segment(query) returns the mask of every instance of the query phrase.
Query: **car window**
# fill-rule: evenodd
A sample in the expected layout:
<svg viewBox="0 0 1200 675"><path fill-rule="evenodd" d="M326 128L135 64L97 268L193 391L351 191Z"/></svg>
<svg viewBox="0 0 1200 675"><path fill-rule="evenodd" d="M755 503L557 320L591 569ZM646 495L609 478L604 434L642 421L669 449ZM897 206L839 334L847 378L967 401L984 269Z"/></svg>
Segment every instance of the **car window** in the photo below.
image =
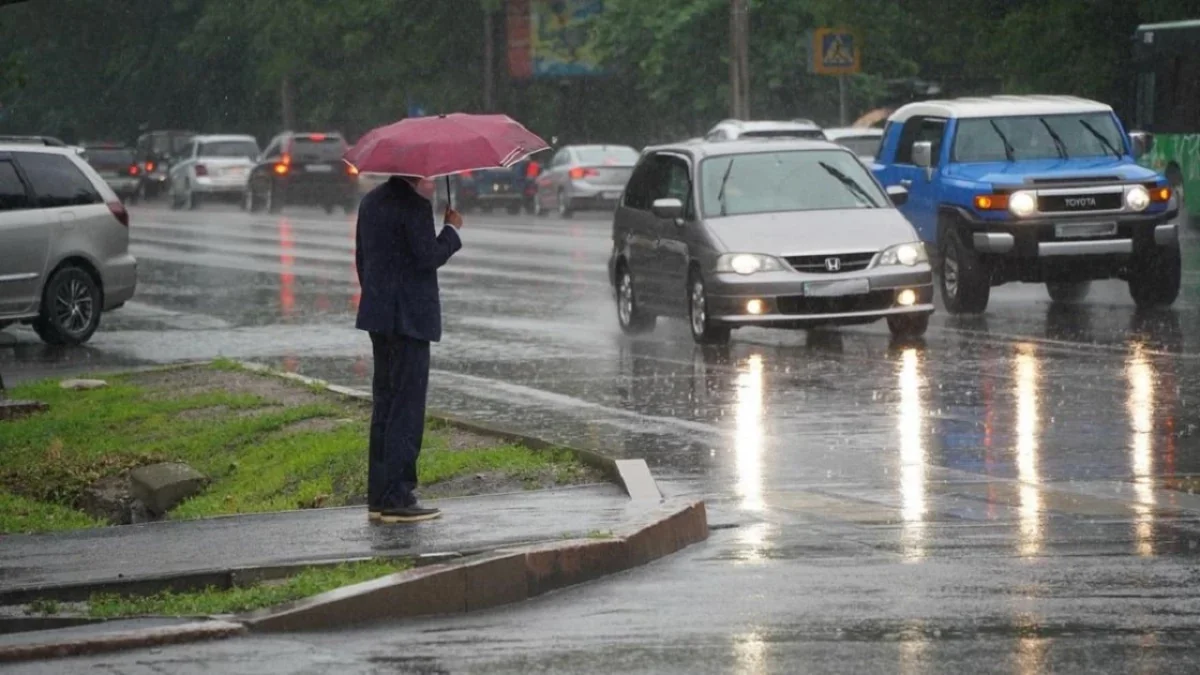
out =
<svg viewBox="0 0 1200 675"><path fill-rule="evenodd" d="M940 118L920 117L913 117L905 123L901 133L900 144L897 153L896 162L902 164L913 164L912 153L912 148L915 143L928 140L932 145L932 166L938 166L940 159L940 152L946 124L946 120Z"/></svg>
<svg viewBox="0 0 1200 675"><path fill-rule="evenodd" d="M569 163L570 159L570 151L566 149L562 149L556 154L552 160L552 166L563 166Z"/></svg>
<svg viewBox="0 0 1200 675"><path fill-rule="evenodd" d="M772 212L886 207L889 201L858 159L846 150L793 150L788 151L731 155L706 159L702 165L702 208L706 217Z"/></svg>
<svg viewBox="0 0 1200 675"><path fill-rule="evenodd" d="M630 166L637 162L638 154L633 148L625 146L610 146L608 147L579 148L574 151L579 163L585 165L609 165Z"/></svg>
<svg viewBox="0 0 1200 675"><path fill-rule="evenodd" d="M208 141L199 143L199 156L214 158L247 158L256 159L259 153L257 145L254 141L231 140L233 141Z"/></svg>
<svg viewBox="0 0 1200 675"><path fill-rule="evenodd" d="M331 162L340 160L345 152L346 144L340 137L319 137L301 136L293 139L291 147L292 159L303 162Z"/></svg>
<svg viewBox="0 0 1200 675"><path fill-rule="evenodd" d="M103 199L91 182L69 159L60 155L37 153L12 153L30 180L35 196L35 205L40 208L50 208L101 203Z"/></svg>
<svg viewBox="0 0 1200 675"><path fill-rule="evenodd" d="M28 209L30 206L25 186L16 171L12 163L8 161L0 161L0 211L10 211Z"/></svg>
<svg viewBox="0 0 1200 675"><path fill-rule="evenodd" d="M100 169L126 168L134 163L134 155L131 149L123 148L87 148L86 153L87 161L94 167Z"/></svg>
<svg viewBox="0 0 1200 675"><path fill-rule="evenodd" d="M877 155L882 139L876 136L850 136L840 138L835 142L849 149L856 154L863 156L874 157Z"/></svg>
<svg viewBox="0 0 1200 675"><path fill-rule="evenodd" d="M654 201L665 198L672 198L680 200L685 206L686 217L691 217L693 211L688 208L691 184L687 161L679 157L667 154L655 155L652 160L653 164L650 172L647 190L647 208L653 205Z"/></svg>
<svg viewBox="0 0 1200 675"><path fill-rule="evenodd" d="M624 196L624 205L629 208L644 210L648 210L650 206L649 191L651 176L654 164L654 157L647 157L638 164L627 184Z"/></svg>
<svg viewBox="0 0 1200 675"><path fill-rule="evenodd" d="M955 161L970 162L1006 161L1010 151L1013 159L1047 159L1067 157L1092 157L1115 156L1125 152L1122 136L1111 114L1106 113L1007 117L961 120L957 126L953 151Z"/></svg>
<svg viewBox="0 0 1200 675"><path fill-rule="evenodd" d="M278 138L274 138L263 153L263 157L268 158L276 158L280 156L282 152L281 148L282 146L282 139Z"/></svg>

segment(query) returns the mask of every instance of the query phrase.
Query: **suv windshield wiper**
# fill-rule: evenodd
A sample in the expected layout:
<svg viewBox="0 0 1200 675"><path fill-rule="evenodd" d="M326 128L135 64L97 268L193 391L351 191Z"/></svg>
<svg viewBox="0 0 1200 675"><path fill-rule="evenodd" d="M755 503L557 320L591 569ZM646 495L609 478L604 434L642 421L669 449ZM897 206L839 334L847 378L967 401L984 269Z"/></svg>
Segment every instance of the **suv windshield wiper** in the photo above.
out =
<svg viewBox="0 0 1200 675"><path fill-rule="evenodd" d="M1011 162L1014 161L1015 150L1003 132L993 119L988 121L995 132L1000 138L1002 140L1007 161Z"/></svg>
<svg viewBox="0 0 1200 675"><path fill-rule="evenodd" d="M724 173L720 187L717 196L717 198L721 208L720 215L723 216L727 215L727 206L725 198L725 191L726 185L731 173L735 158L731 157L729 163Z"/></svg>
<svg viewBox="0 0 1200 675"><path fill-rule="evenodd" d="M873 207L879 206L867 191L857 182L838 169L823 161L817 163L827 172L835 178L863 202Z"/></svg>
<svg viewBox="0 0 1200 675"><path fill-rule="evenodd" d="M1113 153L1114 157L1120 158L1121 154L1113 145L1110 140L1101 133L1092 125L1086 120L1080 119L1079 122L1088 132L1099 140L1105 147L1109 151Z"/></svg>
<svg viewBox="0 0 1200 675"><path fill-rule="evenodd" d="M1064 159L1068 158L1068 152L1065 143L1059 135L1046 120L1045 118L1039 117L1038 120L1044 127L1052 138L1054 142L1060 158Z"/></svg>

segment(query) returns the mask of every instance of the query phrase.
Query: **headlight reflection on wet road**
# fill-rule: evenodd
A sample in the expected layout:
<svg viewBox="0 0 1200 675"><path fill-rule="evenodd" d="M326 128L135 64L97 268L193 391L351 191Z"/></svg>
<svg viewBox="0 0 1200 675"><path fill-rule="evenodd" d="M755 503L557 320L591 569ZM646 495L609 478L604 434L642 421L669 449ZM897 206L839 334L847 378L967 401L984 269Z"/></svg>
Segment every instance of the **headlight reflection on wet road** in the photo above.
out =
<svg viewBox="0 0 1200 675"><path fill-rule="evenodd" d="M764 437L763 426L763 363L761 354L751 354L739 371L736 384L735 438L736 473L737 477L736 491L741 500L741 508L752 511L762 511L764 507L762 496L762 457Z"/></svg>
<svg viewBox="0 0 1200 675"><path fill-rule="evenodd" d="M1128 396L1126 404L1131 426L1131 459L1135 500L1133 508L1136 515L1134 529L1136 550L1139 555L1149 556L1154 554L1153 541L1155 495L1153 481L1154 466L1153 445L1155 371L1142 343L1134 343L1125 370L1128 381Z"/></svg>
<svg viewBox="0 0 1200 675"><path fill-rule="evenodd" d="M899 376L900 400L898 414L898 422L900 438L900 478L902 533L902 545L906 559L919 559L924 557L924 536L927 507L926 499L927 481L927 457L922 435L924 411L921 399L922 378L920 373L921 359L920 353L913 347L902 352Z"/></svg>
<svg viewBox="0 0 1200 675"><path fill-rule="evenodd" d="M1042 499L1038 466L1038 435L1040 431L1039 395L1040 377L1038 357L1032 344L1023 344L1018 347L1015 363L1015 378L1017 415L1016 460L1019 485L1019 520L1020 534L1018 549L1021 556L1035 556L1040 552L1043 538L1042 521Z"/></svg>

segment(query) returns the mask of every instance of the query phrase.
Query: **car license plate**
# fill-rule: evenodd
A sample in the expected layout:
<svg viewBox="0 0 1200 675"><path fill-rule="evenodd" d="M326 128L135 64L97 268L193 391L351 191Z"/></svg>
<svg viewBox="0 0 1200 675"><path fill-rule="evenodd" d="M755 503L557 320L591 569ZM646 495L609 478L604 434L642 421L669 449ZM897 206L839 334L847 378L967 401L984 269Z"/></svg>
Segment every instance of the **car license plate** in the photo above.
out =
<svg viewBox="0 0 1200 675"><path fill-rule="evenodd" d="M1082 223L1056 224L1055 229L1056 236L1059 238L1083 238L1115 235L1117 232L1117 222L1093 222L1091 223Z"/></svg>
<svg viewBox="0 0 1200 675"><path fill-rule="evenodd" d="M611 192L605 192L603 197L607 200L614 201L619 200L621 196L621 192L617 191L613 191Z"/></svg>
<svg viewBox="0 0 1200 675"><path fill-rule="evenodd" d="M313 164L306 166L306 171L316 173L328 173L332 171L332 167L327 164Z"/></svg>
<svg viewBox="0 0 1200 675"><path fill-rule="evenodd" d="M804 294L813 297L830 297L865 294L870 292L869 282L866 278L856 279L815 282L808 282L804 284Z"/></svg>
<svg viewBox="0 0 1200 675"><path fill-rule="evenodd" d="M225 175L240 176L246 173L246 167L232 167L224 169L223 174Z"/></svg>
<svg viewBox="0 0 1200 675"><path fill-rule="evenodd" d="M496 183L497 184L493 184L493 192L504 192L508 190L508 185Z"/></svg>

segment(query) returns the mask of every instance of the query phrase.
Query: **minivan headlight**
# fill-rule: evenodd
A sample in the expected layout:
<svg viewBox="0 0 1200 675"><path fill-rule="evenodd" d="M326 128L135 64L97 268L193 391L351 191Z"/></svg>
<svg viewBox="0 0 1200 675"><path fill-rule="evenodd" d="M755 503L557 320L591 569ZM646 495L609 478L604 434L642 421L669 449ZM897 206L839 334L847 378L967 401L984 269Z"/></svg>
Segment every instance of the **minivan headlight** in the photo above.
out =
<svg viewBox="0 0 1200 675"><path fill-rule="evenodd" d="M882 266L897 265L912 266L928 261L928 257L923 243L915 242L896 245L884 250L880 257L878 265Z"/></svg>
<svg viewBox="0 0 1200 675"><path fill-rule="evenodd" d="M735 254L724 254L717 258L716 272L731 272L743 275L750 275L758 272L773 271L779 271L784 268L778 259L768 255L741 253Z"/></svg>

